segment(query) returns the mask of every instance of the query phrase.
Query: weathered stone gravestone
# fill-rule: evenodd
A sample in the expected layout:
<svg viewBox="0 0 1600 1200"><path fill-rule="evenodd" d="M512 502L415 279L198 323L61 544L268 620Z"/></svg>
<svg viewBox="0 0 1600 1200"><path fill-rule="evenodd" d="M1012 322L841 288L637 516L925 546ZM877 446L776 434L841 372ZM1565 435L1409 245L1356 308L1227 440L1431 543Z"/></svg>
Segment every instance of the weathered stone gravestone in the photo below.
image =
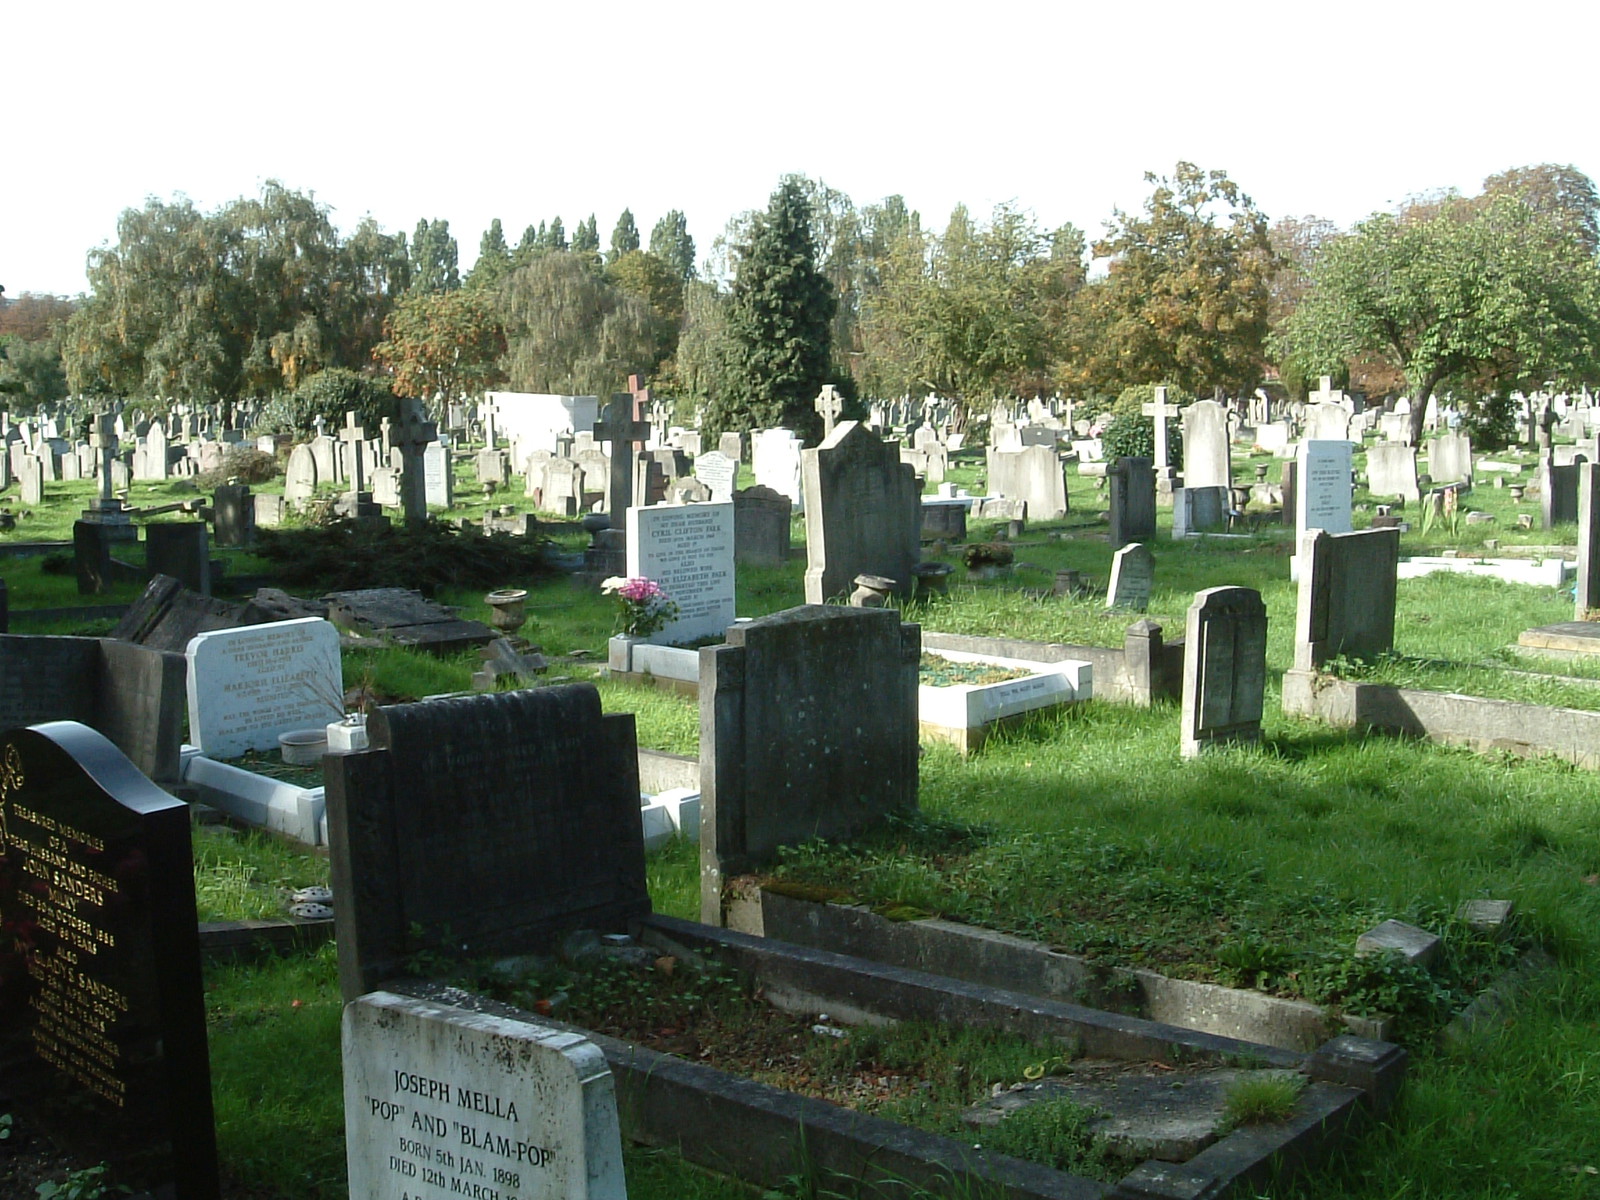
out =
<svg viewBox="0 0 1600 1200"><path fill-rule="evenodd" d="M1243 587L1219 587L1199 591L1187 613L1180 751L1183 757L1195 757L1211 747L1230 742L1254 742L1260 739L1266 671L1267 615L1259 592Z"/></svg>
<svg viewBox="0 0 1600 1200"><path fill-rule="evenodd" d="M1470 483L1472 479L1472 454L1470 438L1466 433L1446 433L1432 439L1429 445L1429 472L1435 484L1463 482Z"/></svg>
<svg viewBox="0 0 1600 1200"><path fill-rule="evenodd" d="M1312 529L1322 529L1329 533L1345 533L1352 529L1351 459L1352 447L1349 441L1306 440L1301 442L1297 452L1295 507L1297 537Z"/></svg>
<svg viewBox="0 0 1600 1200"><path fill-rule="evenodd" d="M1409 502L1416 502L1420 497L1415 447L1399 442L1378 442L1367 447L1367 479L1369 491L1376 497L1399 497Z"/></svg>
<svg viewBox="0 0 1600 1200"><path fill-rule="evenodd" d="M1183 484L1186 489L1217 487L1227 489L1231 487L1231 464L1226 407L1214 401L1198 401L1183 409Z"/></svg>
<svg viewBox="0 0 1600 1200"><path fill-rule="evenodd" d="M736 432L726 432L720 435L718 443L718 451L736 463L742 461L745 456L746 439L744 434Z"/></svg>
<svg viewBox="0 0 1600 1200"><path fill-rule="evenodd" d="M1228 519L1229 494L1227 489L1220 487L1186 487L1174 489L1173 498L1174 511L1172 536L1177 539L1225 527Z"/></svg>
<svg viewBox="0 0 1600 1200"><path fill-rule="evenodd" d="M399 975L409 957L427 949L462 957L543 952L574 928L624 932L629 919L651 911L645 876L633 714L602 714L598 692L591 684L575 684L382 707L368 717L369 750L324 759L342 993L348 1001Z"/></svg>
<svg viewBox="0 0 1600 1200"><path fill-rule="evenodd" d="M723 924L723 882L770 860L778 847L812 839L849 837L892 814L917 808L919 626L901 623L896 610L807 605L731 627L725 644L700 651L702 921Z"/></svg>
<svg viewBox="0 0 1600 1200"><path fill-rule="evenodd" d="M1600 608L1600 464L1585 463L1578 466L1579 480L1578 513L1578 561L1575 591L1575 620L1587 620L1592 611Z"/></svg>
<svg viewBox="0 0 1600 1200"><path fill-rule="evenodd" d="M230 547L247 546L254 542L256 522L256 511L250 488L246 485L222 485L215 488L213 504L213 524L217 545Z"/></svg>
<svg viewBox="0 0 1600 1200"><path fill-rule="evenodd" d="M285 471L284 499L287 504L298 508L304 506L314 493L320 478L315 458L309 446L302 443L294 446L290 452Z"/></svg>
<svg viewBox="0 0 1600 1200"><path fill-rule="evenodd" d="M187 646L187 680L190 739L208 758L230 758L249 750L276 750L280 733L323 726L344 717L343 688L338 633L329 622L315 617L199 633Z"/></svg>
<svg viewBox="0 0 1600 1200"><path fill-rule="evenodd" d="M757 484L789 497L793 508L800 509L804 502L802 478L802 442L792 431L785 429L768 429L752 434L751 450L752 468Z"/></svg>
<svg viewBox="0 0 1600 1200"><path fill-rule="evenodd" d="M187 805L153 785L108 739L84 725L62 721L0 734L0 909L7 933L0 959L0 1092L84 1162L107 1161L118 1179L164 1191L176 1200L213 1200L219 1193Z"/></svg>
<svg viewBox="0 0 1600 1200"><path fill-rule="evenodd" d="M1142 612L1147 610L1154 579L1154 556L1147 546L1136 542L1124 546L1114 554L1110 579L1107 591L1106 609L1130 609Z"/></svg>
<svg viewBox="0 0 1600 1200"><path fill-rule="evenodd" d="M151 426L145 437L140 456L136 456L135 477L141 480L152 481L165 480L169 475L169 441L164 425L157 420Z"/></svg>
<svg viewBox="0 0 1600 1200"><path fill-rule="evenodd" d="M1539 483L1541 498L1542 527L1548 529L1558 524L1575 522L1578 518L1578 502L1579 464L1559 465L1547 458L1542 460L1539 472Z"/></svg>
<svg viewBox="0 0 1600 1200"><path fill-rule="evenodd" d="M679 607L678 618L645 640L655 644L689 642L722 634L735 620L735 549L734 507L731 501L724 504L702 504L630 508L627 513L627 575L654 580Z"/></svg>
<svg viewBox="0 0 1600 1200"><path fill-rule="evenodd" d="M1315 671L1337 656L1370 658L1393 649L1400 530L1374 529L1333 533L1312 528L1301 534L1294 666L1297 671Z"/></svg>
<svg viewBox="0 0 1600 1200"><path fill-rule="evenodd" d="M726 502L732 500L738 471L738 462L719 451L713 451L694 459L693 475L710 489L712 502Z"/></svg>
<svg viewBox="0 0 1600 1200"><path fill-rule="evenodd" d="M515 1197L519 1200L627 1200L614 1081L602 1051L578 1033L386 992L374 992L352 1001L344 1010L341 1036L349 1196L381 1200L418 1196Z"/></svg>
<svg viewBox="0 0 1600 1200"><path fill-rule="evenodd" d="M1064 468L1058 452L1050 447L1035 446L1011 451L990 449L987 455L987 482L990 492L1026 503L1030 519L1037 521L1058 520L1067 515L1068 507Z"/></svg>
<svg viewBox="0 0 1600 1200"><path fill-rule="evenodd" d="M1109 497L1110 544L1115 549L1136 542L1153 538L1156 531L1156 475L1151 459L1140 457L1121 457L1107 473Z"/></svg>
<svg viewBox="0 0 1600 1200"><path fill-rule="evenodd" d="M422 468L424 484L425 505L446 508L454 507L454 476L450 450L444 443L435 441L427 444L422 453Z"/></svg>
<svg viewBox="0 0 1600 1200"><path fill-rule="evenodd" d="M787 562L790 546L791 498L758 485L733 493L736 563L763 566L779 566Z"/></svg>
<svg viewBox="0 0 1600 1200"><path fill-rule="evenodd" d="M44 477L43 464L37 455L24 455L18 471L21 504L29 506L37 506L43 504L44 490L43 492Z"/></svg>
<svg viewBox="0 0 1600 1200"><path fill-rule="evenodd" d="M921 511L920 494L912 468L899 461L899 451L858 422L845 421L818 448L802 452L806 518L807 566L804 591L808 604L819 604L850 591L857 574L871 574L895 580L901 595L909 596L915 586L912 571L920 556Z"/></svg>
<svg viewBox="0 0 1600 1200"><path fill-rule="evenodd" d="M1307 406L1304 418L1304 439L1320 441L1349 441L1351 413L1342 405L1337 403L1317 403Z"/></svg>
<svg viewBox="0 0 1600 1200"><path fill-rule="evenodd" d="M345 476L340 469L338 450L338 442L331 436L320 433L311 439L308 445L317 467L319 483L342 482Z"/></svg>
<svg viewBox="0 0 1600 1200"><path fill-rule="evenodd" d="M211 595L211 577L208 530L204 522L185 521L170 523L154 522L146 525L146 568L151 575L164 574L176 579L185 587L203 596Z"/></svg>
<svg viewBox="0 0 1600 1200"><path fill-rule="evenodd" d="M62 720L81 722L109 738L147 777L160 782L178 781L185 701L185 660L181 654L160 651L109 638L9 635L0 637L0 730Z"/></svg>

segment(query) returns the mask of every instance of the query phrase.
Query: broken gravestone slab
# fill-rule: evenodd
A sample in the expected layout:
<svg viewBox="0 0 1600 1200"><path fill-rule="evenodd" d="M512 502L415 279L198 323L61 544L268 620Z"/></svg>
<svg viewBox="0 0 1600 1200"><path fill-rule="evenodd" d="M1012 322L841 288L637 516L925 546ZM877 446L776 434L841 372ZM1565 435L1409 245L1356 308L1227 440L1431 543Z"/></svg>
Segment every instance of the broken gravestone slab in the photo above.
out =
<svg viewBox="0 0 1600 1200"><path fill-rule="evenodd" d="M496 638L495 631L482 622L460 619L448 610L423 598L419 592L398 588L378 588L329 593L325 598L329 605L328 618L343 630L442 655L489 643Z"/></svg>
<svg viewBox="0 0 1600 1200"><path fill-rule="evenodd" d="M1426 967L1434 957L1440 945L1440 939L1430 932L1390 918L1359 936L1356 942L1356 954L1392 952L1400 954L1407 962Z"/></svg>
<svg viewBox="0 0 1600 1200"><path fill-rule="evenodd" d="M1152 1158L1184 1163L1227 1133L1233 1124L1226 1110L1230 1091L1244 1080L1260 1078L1302 1079L1297 1072L1280 1069L1209 1068L1156 1070L1112 1060L1081 1060L1070 1065L1068 1075L1013 1086L967 1109L961 1119L971 1127L995 1127L1017 1111L1042 1102L1071 1102L1093 1113L1084 1129L1113 1156L1136 1161Z"/></svg>

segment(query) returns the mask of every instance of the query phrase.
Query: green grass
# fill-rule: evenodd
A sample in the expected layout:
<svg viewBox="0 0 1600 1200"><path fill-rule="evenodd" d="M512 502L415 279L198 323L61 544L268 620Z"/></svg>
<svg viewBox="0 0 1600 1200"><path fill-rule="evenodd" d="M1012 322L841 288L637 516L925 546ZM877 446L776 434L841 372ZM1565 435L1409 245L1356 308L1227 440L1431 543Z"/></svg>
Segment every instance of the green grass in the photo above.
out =
<svg viewBox="0 0 1600 1200"><path fill-rule="evenodd" d="M264 831L243 832L223 825L196 826L192 834L197 906L200 921L235 921L281 918L285 912L281 891L328 884L328 861L323 857L309 853L294 843Z"/></svg>
<svg viewBox="0 0 1600 1200"><path fill-rule="evenodd" d="M1252 1075L1238 1079L1228 1088L1225 1098L1225 1117L1233 1126L1284 1121L1291 1115L1305 1082L1304 1077L1284 1074Z"/></svg>

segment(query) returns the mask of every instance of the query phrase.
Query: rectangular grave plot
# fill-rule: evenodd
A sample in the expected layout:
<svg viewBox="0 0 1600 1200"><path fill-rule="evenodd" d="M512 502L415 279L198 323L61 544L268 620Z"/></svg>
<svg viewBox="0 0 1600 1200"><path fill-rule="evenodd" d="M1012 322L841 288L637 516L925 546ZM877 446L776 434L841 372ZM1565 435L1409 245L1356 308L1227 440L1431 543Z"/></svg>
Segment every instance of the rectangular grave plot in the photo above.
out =
<svg viewBox="0 0 1600 1200"><path fill-rule="evenodd" d="M80 1158L111 1163L118 1178L145 1186L172 1185L177 1200L209 1200L219 1195L187 806L153 785L103 736L75 722L52 722L0 736L0 1056L0 1089Z"/></svg>
<svg viewBox="0 0 1600 1200"><path fill-rule="evenodd" d="M370 750L325 760L335 890L352 899L340 913L341 982L348 999L392 976L415 954L444 947L463 954L534 952L572 928L625 929L628 919L651 911L645 880L633 716L601 714L598 692L587 684L385 706L368 719Z"/></svg>

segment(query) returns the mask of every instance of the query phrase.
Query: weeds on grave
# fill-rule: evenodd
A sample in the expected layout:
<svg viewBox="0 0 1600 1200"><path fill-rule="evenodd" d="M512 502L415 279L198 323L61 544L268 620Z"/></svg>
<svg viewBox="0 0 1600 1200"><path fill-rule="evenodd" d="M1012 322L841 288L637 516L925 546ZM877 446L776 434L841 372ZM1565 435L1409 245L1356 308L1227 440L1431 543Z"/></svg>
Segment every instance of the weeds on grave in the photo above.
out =
<svg viewBox="0 0 1600 1200"><path fill-rule="evenodd" d="M1106 1157L1104 1149L1090 1131L1090 1125L1097 1114L1093 1109L1066 1099L1037 1101L1010 1112L1000 1122L982 1132L981 1148L1021 1158L1075 1174L1093 1174L1104 1167Z"/></svg>
<svg viewBox="0 0 1600 1200"><path fill-rule="evenodd" d="M114 1185L105 1180L109 1167L103 1163L95 1166L79 1169L68 1174L63 1180L42 1183L36 1186L36 1194L39 1200L102 1200L106 1196L131 1194L131 1189L124 1185Z"/></svg>
<svg viewBox="0 0 1600 1200"><path fill-rule="evenodd" d="M1273 1073L1240 1078L1229 1087L1225 1096L1224 1116L1230 1127L1284 1121L1291 1115L1306 1081L1303 1076L1281 1073Z"/></svg>

